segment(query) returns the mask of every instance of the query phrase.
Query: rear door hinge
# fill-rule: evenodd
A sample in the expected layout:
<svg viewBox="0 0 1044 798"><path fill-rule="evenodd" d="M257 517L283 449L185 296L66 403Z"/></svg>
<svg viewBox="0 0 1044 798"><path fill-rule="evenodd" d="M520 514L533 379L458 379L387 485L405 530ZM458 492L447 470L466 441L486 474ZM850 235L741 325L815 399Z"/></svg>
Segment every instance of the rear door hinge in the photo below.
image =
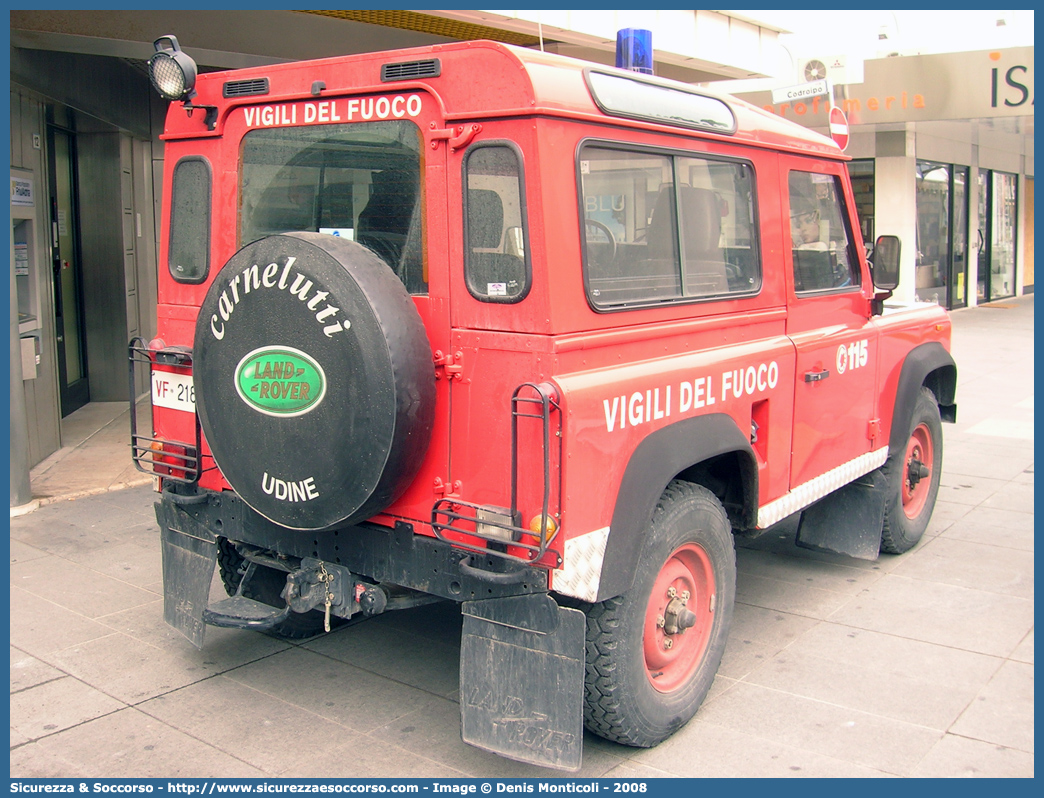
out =
<svg viewBox="0 0 1044 798"><path fill-rule="evenodd" d="M461 379L462 367L461 363L463 356L463 352L459 351L453 355L446 355L440 349L434 353L433 360L436 370L435 376L438 380L444 372L447 379Z"/></svg>
<svg viewBox="0 0 1044 798"><path fill-rule="evenodd" d="M433 492L437 497L451 499L460 499L463 489L462 482L459 480L453 481L451 485L448 480L444 481L437 476L434 481Z"/></svg>
<svg viewBox="0 0 1044 798"><path fill-rule="evenodd" d="M868 430L867 434L869 439L872 441L880 437L881 431L881 424L880 419L871 419L868 424Z"/></svg>
<svg viewBox="0 0 1044 798"><path fill-rule="evenodd" d="M482 129L482 125L478 124L463 125L441 129L433 121L429 126L428 137L431 149L437 149L440 140L446 140L452 150L457 150L467 145Z"/></svg>

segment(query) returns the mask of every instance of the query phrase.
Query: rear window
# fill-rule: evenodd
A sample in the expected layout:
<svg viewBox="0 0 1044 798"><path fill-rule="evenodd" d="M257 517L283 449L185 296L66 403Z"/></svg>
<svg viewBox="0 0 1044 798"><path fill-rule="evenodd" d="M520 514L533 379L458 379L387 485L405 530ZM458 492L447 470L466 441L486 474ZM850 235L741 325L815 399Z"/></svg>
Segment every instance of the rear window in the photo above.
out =
<svg viewBox="0 0 1044 798"><path fill-rule="evenodd" d="M528 292L530 285L524 187L520 153L509 143L484 143L469 150L464 166L466 179L465 210L466 241L465 268L467 286L472 295L483 301L508 303L522 300Z"/></svg>
<svg viewBox="0 0 1044 798"><path fill-rule="evenodd" d="M327 125L293 128L274 128L251 131L243 138L240 193L239 242L241 246L259 238L290 231L315 231L348 238L370 248L392 268L413 295L427 293L427 275L423 260L422 182L420 178L421 135L415 124L406 120L342 125Z"/></svg>
<svg viewBox="0 0 1044 798"><path fill-rule="evenodd" d="M678 301L691 301L754 293L761 287L761 271L756 229L753 167L745 162L675 153L637 151L601 145L585 145L580 151L579 168L586 287L590 305L599 310L639 307Z"/></svg>
<svg viewBox="0 0 1044 798"><path fill-rule="evenodd" d="M168 267L173 278L178 282L199 283L206 278L209 268L212 175L209 162L199 156L181 159L176 165L173 173L168 256Z"/></svg>

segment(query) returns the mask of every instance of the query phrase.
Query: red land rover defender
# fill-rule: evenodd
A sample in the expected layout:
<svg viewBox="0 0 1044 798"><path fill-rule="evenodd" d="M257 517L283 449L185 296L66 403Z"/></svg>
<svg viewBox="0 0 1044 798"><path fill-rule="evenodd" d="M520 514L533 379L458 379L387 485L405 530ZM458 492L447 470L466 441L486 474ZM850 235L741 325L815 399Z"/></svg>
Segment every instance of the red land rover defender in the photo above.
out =
<svg viewBox="0 0 1044 798"><path fill-rule="evenodd" d="M460 700L463 740L507 757L567 769L580 766L582 729L631 746L654 746L691 719L709 690L725 646L736 587L734 535L752 536L799 512L798 544L864 558L907 550L919 541L934 507L942 462L941 420L954 420L956 367L949 354L950 321L937 305L885 306L898 270L899 241L883 236L867 263L843 154L827 139L737 100L673 82L491 42L472 42L201 75L171 36L162 38L151 63L155 85L168 99L157 339L130 342L131 371L149 364L154 433L131 432L135 461L158 478L166 620L201 647L206 624L310 636L343 620L445 599L462 608ZM207 604L215 561L229 598Z"/></svg>

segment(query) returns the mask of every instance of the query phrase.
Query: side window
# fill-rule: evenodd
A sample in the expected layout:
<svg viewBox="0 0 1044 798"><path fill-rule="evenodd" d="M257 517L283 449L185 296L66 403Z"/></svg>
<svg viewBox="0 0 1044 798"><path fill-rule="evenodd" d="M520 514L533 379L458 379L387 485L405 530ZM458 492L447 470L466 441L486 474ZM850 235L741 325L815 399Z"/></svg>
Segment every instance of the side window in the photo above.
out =
<svg viewBox="0 0 1044 798"><path fill-rule="evenodd" d="M679 198L681 239L683 243L683 275L686 296L719 295L752 291L760 287L760 268L757 255L754 215L753 170L747 163L692 158L678 158L680 179Z"/></svg>
<svg viewBox="0 0 1044 798"><path fill-rule="evenodd" d="M481 301L510 303L521 301L529 291L530 275L523 175L520 153L509 144L484 143L471 148L464 161L465 191L464 203L465 267L466 284L471 294Z"/></svg>
<svg viewBox="0 0 1044 798"><path fill-rule="evenodd" d="M680 298L682 294L678 263L677 225L673 193L673 167L671 158L661 155L585 146L580 155L580 179L588 297L596 308L624 307Z"/></svg>
<svg viewBox="0 0 1044 798"><path fill-rule="evenodd" d="M194 283L202 282L208 274L210 250L211 188L212 180L210 163L202 158L190 157L180 160L175 166L173 175L168 256L168 264L171 275L177 282Z"/></svg>
<svg viewBox="0 0 1044 798"><path fill-rule="evenodd" d="M579 163L585 264L588 298L595 309L617 309L754 292L760 287L760 270L754 213L753 169L746 163L682 155L641 152L587 145L581 151Z"/></svg>
<svg viewBox="0 0 1044 798"><path fill-rule="evenodd" d="M803 293L853 287L860 284L858 262L852 253L851 240L845 220L843 194L837 176L793 171L788 176L791 242L796 292Z"/></svg>

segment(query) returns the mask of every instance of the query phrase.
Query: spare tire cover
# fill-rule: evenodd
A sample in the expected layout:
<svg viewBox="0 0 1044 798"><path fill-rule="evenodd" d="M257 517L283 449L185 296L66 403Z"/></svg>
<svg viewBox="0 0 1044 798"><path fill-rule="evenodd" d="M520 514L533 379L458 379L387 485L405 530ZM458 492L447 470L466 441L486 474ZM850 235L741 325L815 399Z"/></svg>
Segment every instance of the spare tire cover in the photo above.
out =
<svg viewBox="0 0 1044 798"><path fill-rule="evenodd" d="M404 286L382 260L358 243L320 233L294 232L257 240L238 251L218 273L201 306L195 329L193 376L200 425L218 466L233 489L259 514L290 529L314 530L365 519L386 508L409 486L427 451L434 417L435 387L432 354L421 318Z"/></svg>

